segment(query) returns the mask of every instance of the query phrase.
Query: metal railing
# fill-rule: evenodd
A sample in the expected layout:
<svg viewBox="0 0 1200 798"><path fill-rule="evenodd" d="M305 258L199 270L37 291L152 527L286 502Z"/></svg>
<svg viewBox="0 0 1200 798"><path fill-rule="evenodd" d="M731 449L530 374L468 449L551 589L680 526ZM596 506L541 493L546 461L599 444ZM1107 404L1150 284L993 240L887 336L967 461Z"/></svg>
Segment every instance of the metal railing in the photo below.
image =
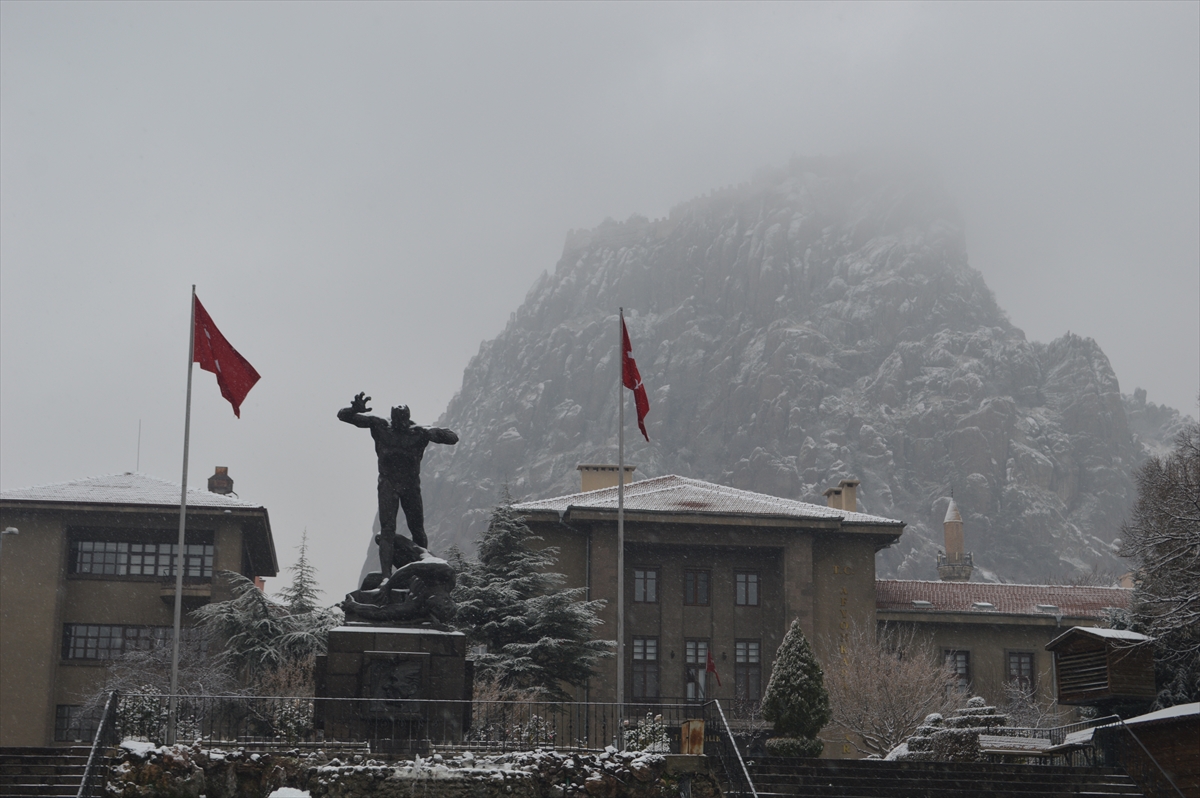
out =
<svg viewBox="0 0 1200 798"><path fill-rule="evenodd" d="M711 724L716 732L717 738L712 747L732 788L731 792L753 798L759 798L755 787L719 701L714 700L706 706L712 716ZM706 754L710 747L706 744Z"/></svg>
<svg viewBox="0 0 1200 798"><path fill-rule="evenodd" d="M177 731L179 742L201 741L208 744L304 744L369 741L373 751L420 752L430 749L466 749L501 752L542 748L601 750L609 746L667 753L680 751L680 726L684 720L705 718L709 713L707 704L644 703L608 704L588 703L262 697L233 695L225 696L178 696ZM166 739L168 697L161 695L130 694L121 696L115 726L121 738L135 738L160 743Z"/></svg>
<svg viewBox="0 0 1200 798"><path fill-rule="evenodd" d="M117 744L120 739L116 726L116 721L120 698L117 691L112 691L109 695L99 722L88 759L76 798L97 798L103 795L107 773L107 765L101 761L102 751Z"/></svg>

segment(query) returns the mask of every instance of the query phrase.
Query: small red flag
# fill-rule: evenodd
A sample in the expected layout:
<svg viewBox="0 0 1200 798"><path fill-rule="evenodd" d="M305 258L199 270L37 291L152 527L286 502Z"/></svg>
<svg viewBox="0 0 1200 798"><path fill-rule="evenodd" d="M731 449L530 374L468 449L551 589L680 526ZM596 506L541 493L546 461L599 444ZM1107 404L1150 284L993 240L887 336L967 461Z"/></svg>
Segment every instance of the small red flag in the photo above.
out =
<svg viewBox="0 0 1200 798"><path fill-rule="evenodd" d="M718 686L722 686L711 651L710 649L707 653L706 672L711 672L716 678Z"/></svg>
<svg viewBox="0 0 1200 798"><path fill-rule="evenodd" d="M646 440L649 440L644 423L644 419L649 410L648 397L637 366L632 354L631 344L623 316L621 320L622 332L622 377L624 386L634 392L635 403L639 428Z"/></svg>
<svg viewBox="0 0 1200 798"><path fill-rule="evenodd" d="M194 332L193 359L202 369L215 374L223 397L232 405L235 416L240 417L240 405L250 390L261 377L257 372L228 342L217 328L197 297L193 294L195 326Z"/></svg>

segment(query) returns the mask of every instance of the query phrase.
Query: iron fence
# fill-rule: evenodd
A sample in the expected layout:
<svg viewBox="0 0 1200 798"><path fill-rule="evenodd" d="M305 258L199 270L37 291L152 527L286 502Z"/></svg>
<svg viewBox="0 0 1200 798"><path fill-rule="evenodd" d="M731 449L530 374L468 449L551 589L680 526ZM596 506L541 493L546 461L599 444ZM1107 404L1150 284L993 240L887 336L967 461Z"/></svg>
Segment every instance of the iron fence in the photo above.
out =
<svg viewBox="0 0 1200 798"><path fill-rule="evenodd" d="M600 704L596 703L361 699L229 695L223 696L178 696L176 736L180 742L200 741L215 745L305 745L370 741L372 751L419 752L433 748L502 752L543 748L601 750L609 746L668 753L680 751L680 727L684 720L707 719L709 729L717 729L711 703ZM115 712L115 728L121 739L131 738L160 743L167 739L168 697L163 695L129 694L121 696Z"/></svg>

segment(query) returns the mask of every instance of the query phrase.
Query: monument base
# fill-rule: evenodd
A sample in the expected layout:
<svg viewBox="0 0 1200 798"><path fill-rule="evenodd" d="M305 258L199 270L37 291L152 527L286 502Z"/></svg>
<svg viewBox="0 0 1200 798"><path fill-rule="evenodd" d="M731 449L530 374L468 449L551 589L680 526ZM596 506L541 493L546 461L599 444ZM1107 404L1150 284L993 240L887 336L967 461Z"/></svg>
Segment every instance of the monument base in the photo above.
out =
<svg viewBox="0 0 1200 798"><path fill-rule="evenodd" d="M371 741L373 751L422 752L432 743L460 742L470 727L473 666L466 658L466 639L464 633L423 628L398 628L359 624L349 624L330 630L327 655L317 658L315 673L315 728L323 730L326 740Z"/></svg>

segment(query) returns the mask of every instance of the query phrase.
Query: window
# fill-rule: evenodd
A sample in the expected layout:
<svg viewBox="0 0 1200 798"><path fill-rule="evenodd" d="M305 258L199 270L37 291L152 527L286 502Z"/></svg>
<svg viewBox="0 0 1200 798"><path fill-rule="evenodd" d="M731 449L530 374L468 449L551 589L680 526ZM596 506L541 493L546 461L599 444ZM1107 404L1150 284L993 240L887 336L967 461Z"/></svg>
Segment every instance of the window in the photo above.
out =
<svg viewBox="0 0 1200 798"><path fill-rule="evenodd" d="M709 653L709 644L707 640L687 640L685 644L685 672L686 698L690 701L704 701L706 692L706 670Z"/></svg>
<svg viewBox="0 0 1200 798"><path fill-rule="evenodd" d="M148 650L171 639L171 627L126 626L83 624L66 624L63 630L62 659L108 660L132 650Z"/></svg>
<svg viewBox="0 0 1200 798"><path fill-rule="evenodd" d="M83 706L73 705L57 705L55 719L55 741L62 742L93 742L98 726L97 712L85 712Z"/></svg>
<svg viewBox="0 0 1200 798"><path fill-rule="evenodd" d="M701 570L684 570L684 577L685 588L684 595L684 604L689 605L696 605L705 606L709 605L709 572Z"/></svg>
<svg viewBox="0 0 1200 798"><path fill-rule="evenodd" d="M761 697L761 645L759 640L737 640L735 644L735 693L738 700L758 701Z"/></svg>
<svg viewBox="0 0 1200 798"><path fill-rule="evenodd" d="M971 679L970 666L970 652L963 650L945 650L945 660L947 665L956 676L959 690L966 692L969 688Z"/></svg>
<svg viewBox="0 0 1200 798"><path fill-rule="evenodd" d="M736 596L735 601L737 606L759 606L759 574L754 572L736 572L735 576Z"/></svg>
<svg viewBox="0 0 1200 798"><path fill-rule="evenodd" d="M633 572L634 576L634 601L641 603L657 603L658 569L639 569L635 568Z"/></svg>
<svg viewBox="0 0 1200 798"><path fill-rule="evenodd" d="M1006 681L1016 684L1025 690L1032 690L1034 686L1034 652L1010 651L1006 655Z"/></svg>
<svg viewBox="0 0 1200 798"><path fill-rule="evenodd" d="M71 573L117 576L148 576L169 577L175 574L177 544L163 543L140 543L117 541L76 540L71 543ZM214 544L185 544L184 555L185 577L212 578Z"/></svg>
<svg viewBox="0 0 1200 798"><path fill-rule="evenodd" d="M632 649L633 666L632 671L633 682L632 687L632 697L637 698L657 698L659 694L658 679L658 639L654 637L634 637Z"/></svg>

